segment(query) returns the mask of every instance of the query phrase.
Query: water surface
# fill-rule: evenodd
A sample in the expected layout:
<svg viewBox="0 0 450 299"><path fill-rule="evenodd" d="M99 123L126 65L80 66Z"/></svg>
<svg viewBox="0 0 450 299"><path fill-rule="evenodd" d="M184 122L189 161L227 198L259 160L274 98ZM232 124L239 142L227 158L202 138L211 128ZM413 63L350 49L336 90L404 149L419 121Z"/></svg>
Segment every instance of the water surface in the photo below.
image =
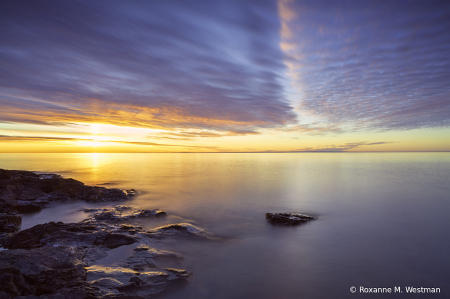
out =
<svg viewBox="0 0 450 299"><path fill-rule="evenodd" d="M152 220L145 223L146 228L156 227L166 223L191 222L223 238L223 242L203 242L183 240L163 245L184 255L187 259L176 267L194 272L193 280L186 288L166 295L166 298L382 298L383 294L350 294L350 286L381 287L441 287L441 295L419 294L394 294L384 295L394 298L448 298L450 293L450 260L448 256L450 249L450 153L324 153L260 154L1 154L0 168L53 172L82 181L87 184L138 190L143 194L127 204L145 208L159 208L167 211L170 216L163 220ZM50 221L80 222L87 214L76 210L90 205L81 201L24 216L23 228ZM268 224L264 217L266 212L303 212L318 216L318 220L296 227L279 227ZM125 248L115 254L126 255L129 249Z"/></svg>

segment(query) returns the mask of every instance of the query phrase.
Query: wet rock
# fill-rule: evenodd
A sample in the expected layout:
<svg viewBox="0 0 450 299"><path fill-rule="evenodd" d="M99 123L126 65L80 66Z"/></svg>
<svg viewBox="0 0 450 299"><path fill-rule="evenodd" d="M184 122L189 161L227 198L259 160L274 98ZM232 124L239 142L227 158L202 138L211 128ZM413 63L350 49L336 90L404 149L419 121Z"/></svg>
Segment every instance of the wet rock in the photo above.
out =
<svg viewBox="0 0 450 299"><path fill-rule="evenodd" d="M52 247L65 246L80 247L103 246L110 249L136 242L136 238L128 234L128 232L120 233L115 233L115 227L100 224L96 226L84 223L70 223L66 224L61 222L49 222L49 223L37 225L31 228L22 231L12 236L5 239L2 244L4 248L11 249L28 249L54 246ZM135 230L139 230L137 227Z"/></svg>
<svg viewBox="0 0 450 299"><path fill-rule="evenodd" d="M23 214L29 213L33 213L41 211L43 208L44 207L48 207L49 201L42 202L42 201L38 203L39 202L22 202L18 201L17 211L20 213L25 213Z"/></svg>
<svg viewBox="0 0 450 299"><path fill-rule="evenodd" d="M86 209L84 211L94 213L87 219L78 223L52 222L41 224L14 234L20 226L21 216L17 211L33 212L67 200L82 200L90 202L115 201L128 199L139 193L134 190L107 189L103 187L87 186L76 180L63 178L55 174L40 174L24 171L12 171L0 169L0 245L9 250L0 251L0 298L55 299L118 298L147 298L153 294L159 294L172 284L187 282L191 274L184 270L156 268L159 261L166 259L178 261L183 259L182 255L172 252L155 249L143 244L151 244L172 236L198 237L212 239L211 234L191 224L185 223L168 225L146 232L136 223L140 219L163 216L167 213L159 210L139 210L123 205L112 208ZM101 267L94 264L107 255L108 250L141 241L142 245L132 250L131 255L110 267Z"/></svg>
<svg viewBox="0 0 450 299"><path fill-rule="evenodd" d="M159 250L142 245L132 250L132 255L114 265L128 268L132 269L136 271L141 271L148 268L156 268L155 261L166 260L173 260L180 261L184 259L180 254L173 252L163 250Z"/></svg>
<svg viewBox="0 0 450 299"><path fill-rule="evenodd" d="M117 221L134 220L138 218L155 217L166 216L166 212L157 209L149 210L138 210L134 208L127 206L117 206L112 208L107 208L93 209L91 208L87 209L83 209L84 212L94 212L95 214L88 219L93 219L101 221L107 221L112 222Z"/></svg>
<svg viewBox="0 0 450 299"><path fill-rule="evenodd" d="M37 296L54 293L60 289L81 286L86 278L86 272L80 259L81 255L75 249L58 247L60 248L47 248L28 250L10 250L0 251L0 291L4 292L12 297L33 295Z"/></svg>
<svg viewBox="0 0 450 299"><path fill-rule="evenodd" d="M99 288L103 295L116 295L120 293L126 296L135 296L138 298L143 298L163 292L169 285L175 282L184 282L188 281L192 274L184 270L168 269L159 269L151 271L140 272L122 267L107 267L93 266L88 268L87 269L87 277L86 281Z"/></svg>
<svg viewBox="0 0 450 299"><path fill-rule="evenodd" d="M0 233L12 233L17 232L20 228L22 221L22 215L18 214L6 213L0 213Z"/></svg>
<svg viewBox="0 0 450 299"><path fill-rule="evenodd" d="M314 217L309 215L297 213L266 213L266 217L269 222L270 223L274 224L289 225L295 225L304 223L310 220L312 220L317 219Z"/></svg>
<svg viewBox="0 0 450 299"><path fill-rule="evenodd" d="M149 234L156 237L173 236L194 236L204 238L211 238L212 236L210 233L198 227L188 223L180 223L176 224L171 224L167 225L148 231Z"/></svg>
<svg viewBox="0 0 450 299"><path fill-rule="evenodd" d="M0 169L0 213L7 213L18 212L25 213L38 211L43 208L51 206L59 202L70 200L80 200L90 202L123 201L131 198L138 193L134 190L123 191L115 188L109 189L104 187L92 186L88 186L79 181L72 179L66 179L56 174L38 174L27 171L8 170Z"/></svg>
<svg viewBox="0 0 450 299"><path fill-rule="evenodd" d="M139 192L137 190L133 189L128 189L130 190L125 190L126 194L130 196L135 196L139 194Z"/></svg>
<svg viewBox="0 0 450 299"><path fill-rule="evenodd" d="M82 261L85 265L90 266L95 264L95 262L107 256L107 250L109 249L102 247L94 246L92 247L77 247L77 249L82 255Z"/></svg>
<svg viewBox="0 0 450 299"><path fill-rule="evenodd" d="M101 241L103 246L107 247L107 248L111 249L119 247L123 245L127 245L135 243L137 240L133 237L125 234L115 233L111 233L103 240Z"/></svg>
<svg viewBox="0 0 450 299"><path fill-rule="evenodd" d="M165 211L157 210L159 209L155 209L153 210L143 210L136 212L131 215L132 219L134 217L152 217L156 216L157 217L162 216L166 216L167 215Z"/></svg>

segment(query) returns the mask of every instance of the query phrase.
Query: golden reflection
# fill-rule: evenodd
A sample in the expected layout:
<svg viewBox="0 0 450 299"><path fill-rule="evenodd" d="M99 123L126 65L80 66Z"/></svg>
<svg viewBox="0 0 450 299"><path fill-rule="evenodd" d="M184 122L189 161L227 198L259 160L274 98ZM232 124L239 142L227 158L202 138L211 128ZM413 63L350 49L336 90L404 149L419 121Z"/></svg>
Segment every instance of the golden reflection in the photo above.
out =
<svg viewBox="0 0 450 299"><path fill-rule="evenodd" d="M91 177L91 181L95 183L93 184L97 184L99 180L99 178L98 176L100 163L99 162L99 153L90 153L91 163L91 169L90 173Z"/></svg>

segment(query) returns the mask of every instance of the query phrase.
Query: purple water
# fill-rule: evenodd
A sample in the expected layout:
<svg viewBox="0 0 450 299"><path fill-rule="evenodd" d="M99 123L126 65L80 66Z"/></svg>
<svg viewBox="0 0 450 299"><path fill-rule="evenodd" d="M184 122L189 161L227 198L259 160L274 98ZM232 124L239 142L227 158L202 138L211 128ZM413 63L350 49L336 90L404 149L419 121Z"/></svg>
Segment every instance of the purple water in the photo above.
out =
<svg viewBox="0 0 450 299"><path fill-rule="evenodd" d="M175 267L194 272L193 280L187 287L168 294L163 298L411 298L450 298L450 258L450 153L336 153L248 154L1 154L0 168L53 172L93 185L109 183L104 187L133 188L143 193L127 204L144 208L157 208L167 211L169 216L162 220L150 220L144 224L147 229L169 223L189 222L199 226L224 239L220 242L204 242L185 240L164 244L165 248L182 253L187 259ZM77 210L91 205L79 201L23 217L23 228L50 221L77 222L88 215ZM297 227L279 227L268 224L265 219L265 212L301 212L316 215L319 219ZM349 289L353 286L402 288L403 294L352 294ZM405 286L441 288L441 294L406 294ZM110 251L109 259L126 257L130 248Z"/></svg>

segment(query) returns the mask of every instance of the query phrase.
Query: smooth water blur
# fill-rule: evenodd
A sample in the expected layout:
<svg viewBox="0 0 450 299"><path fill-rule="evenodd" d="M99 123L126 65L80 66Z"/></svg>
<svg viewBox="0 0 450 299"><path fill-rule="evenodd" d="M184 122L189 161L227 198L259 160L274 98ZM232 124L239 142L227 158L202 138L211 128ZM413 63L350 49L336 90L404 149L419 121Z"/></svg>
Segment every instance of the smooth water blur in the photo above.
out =
<svg viewBox="0 0 450 299"><path fill-rule="evenodd" d="M144 224L147 229L168 223L191 222L223 238L222 242L181 241L164 244L166 248L183 253L187 259L176 267L194 272L194 278L186 288L166 295L165 298L381 298L385 296L396 298L415 296L405 293L404 286L441 288L441 295L431 294L414 295L423 298L448 298L450 293L450 260L448 256L450 249L450 153L337 153L247 154L1 154L0 168L50 172L77 179L87 184L138 190L143 194L127 204L147 208L159 208L167 211L171 215L164 220L151 220ZM77 222L88 215L76 210L88 206L87 202L70 204L45 210L40 213L25 216L23 228L49 221ZM265 219L265 212L303 212L318 216L318 220L296 227L282 227L269 225ZM381 287L402 286L404 294L351 294L350 286Z"/></svg>

